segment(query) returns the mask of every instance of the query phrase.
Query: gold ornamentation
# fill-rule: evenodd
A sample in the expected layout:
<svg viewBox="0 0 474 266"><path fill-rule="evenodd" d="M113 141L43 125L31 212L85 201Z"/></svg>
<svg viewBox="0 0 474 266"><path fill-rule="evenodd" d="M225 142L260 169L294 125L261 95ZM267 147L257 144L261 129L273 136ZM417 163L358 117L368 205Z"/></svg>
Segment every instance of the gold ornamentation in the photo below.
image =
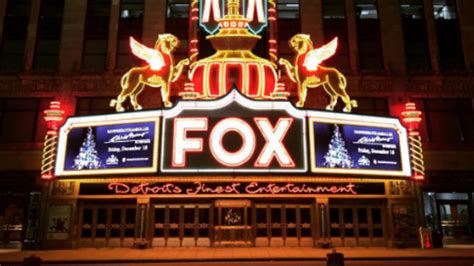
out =
<svg viewBox="0 0 474 266"><path fill-rule="evenodd" d="M52 174L54 170L54 167L56 155L56 150L58 138L57 133L54 131L48 131L45 137L43 152L41 164L41 174L43 178L44 179L48 179L52 178Z"/></svg>
<svg viewBox="0 0 474 266"><path fill-rule="evenodd" d="M333 110L337 103L339 96L345 104L344 112L351 112L353 107L357 107L357 101L351 100L346 91L347 81L343 74L334 68L323 67L319 64L334 54L337 47L337 37L332 41L321 48L315 49L309 35L301 34L297 34L291 38L289 44L296 54L293 65L288 60L281 58L278 63L283 66L287 74L294 83L297 83L298 89L298 101L296 105L303 108L307 95L307 89L322 86L325 91L330 97L330 102L325 109Z"/></svg>
<svg viewBox="0 0 474 266"><path fill-rule="evenodd" d="M133 53L138 57L146 61L149 65L142 67L135 67L129 70L121 79L121 86L122 90L119 96L111 101L110 106L115 107L117 112L122 112L125 110L122 105L128 96L135 111L143 109L138 102L137 96L143 91L145 85L156 88L161 87L162 99L165 107L173 106L169 100L171 83L175 83L180 76L185 65L189 65L189 59L181 60L175 67L174 62L173 53L179 45L179 41L173 34L160 34L153 50L139 43L131 37L130 44Z"/></svg>
<svg viewBox="0 0 474 266"><path fill-rule="evenodd" d="M43 151L41 165L41 175L42 179L52 179L54 176L54 166L56 162L56 154L58 139L58 130L61 123L63 119L64 112L61 108L59 101L52 101L50 104L50 108L44 111L46 116L44 118L47 123L48 130L45 136L44 146Z"/></svg>
<svg viewBox="0 0 474 266"><path fill-rule="evenodd" d="M416 180L417 179L423 179L425 175L425 171L423 155L423 151L421 137L419 134L413 134L409 133L410 154L412 165L413 174Z"/></svg>

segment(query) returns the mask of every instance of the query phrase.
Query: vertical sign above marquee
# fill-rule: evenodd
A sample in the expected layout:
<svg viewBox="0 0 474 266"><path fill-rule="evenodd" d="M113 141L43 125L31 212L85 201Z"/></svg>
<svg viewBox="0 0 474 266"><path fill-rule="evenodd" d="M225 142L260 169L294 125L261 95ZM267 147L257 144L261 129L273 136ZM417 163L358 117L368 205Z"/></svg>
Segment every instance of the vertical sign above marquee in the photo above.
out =
<svg viewBox="0 0 474 266"><path fill-rule="evenodd" d="M199 26L209 34L215 34L220 28L219 21L228 13L226 0L201 0L200 2L199 17ZM259 34L268 24L268 0L240 0L241 13L247 20L248 22L247 29L254 34ZM228 1L236 1L234 0L227 0Z"/></svg>
<svg viewBox="0 0 474 266"><path fill-rule="evenodd" d="M311 169L313 173L343 174L358 175L403 176L407 177L411 176L409 149L406 129L401 124L399 120L395 118L367 116L314 111L309 113L310 153Z"/></svg>
<svg viewBox="0 0 474 266"><path fill-rule="evenodd" d="M135 173L133 174L156 173L158 169L158 149L161 111L146 112L78 117L69 118L61 128L59 134L57 157L55 171L55 176L74 176L120 174Z"/></svg>

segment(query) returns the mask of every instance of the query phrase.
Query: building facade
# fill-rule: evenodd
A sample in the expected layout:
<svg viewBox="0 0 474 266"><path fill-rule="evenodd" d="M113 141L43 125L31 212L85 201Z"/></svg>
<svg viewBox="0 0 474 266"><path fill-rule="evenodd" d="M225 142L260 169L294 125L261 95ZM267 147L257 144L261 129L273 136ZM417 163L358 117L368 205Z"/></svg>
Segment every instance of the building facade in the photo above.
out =
<svg viewBox="0 0 474 266"><path fill-rule="evenodd" d="M406 102L415 102L422 113L421 131L425 153L426 181L416 183L398 179L341 179L337 181L372 182L384 187L384 192L349 199L344 197L319 197L245 199L237 203L245 212L245 226L253 226L255 245L314 245L329 236L335 245L394 245L400 238L416 243L417 225L425 225L442 232L445 243L472 242L474 221L473 186L473 97L474 21L470 13L474 8L474 4L467 0L381 0L286 0L277 2L278 22L276 29L278 57L291 59L293 55L286 42L299 32L310 34L316 46L320 46L337 36L339 40L338 53L326 63L340 69L348 78L348 92L360 103L353 113L399 117ZM171 32L180 39L181 45L175 54L178 60L192 55L193 34L197 35L200 58L214 53L202 30L197 33L190 32L190 3L185 0L66 0L62 1L32 0L2 0L0 4L0 28L1 36L0 67L1 141L0 164L3 205L0 211L3 243L27 239L34 234L21 227L29 214L22 211L37 194L31 192L49 193L40 179L41 148L47 128L42 116L52 100L60 101L66 116L114 113L108 102L119 93L121 76L131 67L141 64L128 49L129 35L151 47L160 33ZM63 246L65 234L70 247L131 245L138 236L144 237L154 245L208 245L218 240L210 226L219 224L229 203L217 197L164 199L159 197L142 201L140 197L117 198L112 196L94 197L80 194L81 185L100 183L100 179L57 182L49 186L51 193L50 202L58 202L57 213L71 212L70 220L51 235L42 231L48 247ZM309 90L305 108L323 109L327 102L320 89ZM143 93L141 102L145 108L161 108L160 91L149 89ZM253 52L267 58L268 31ZM330 182L324 179L313 178L301 181ZM228 177L219 181L229 182L233 179ZM321 207L326 208L326 214L321 215Z"/></svg>

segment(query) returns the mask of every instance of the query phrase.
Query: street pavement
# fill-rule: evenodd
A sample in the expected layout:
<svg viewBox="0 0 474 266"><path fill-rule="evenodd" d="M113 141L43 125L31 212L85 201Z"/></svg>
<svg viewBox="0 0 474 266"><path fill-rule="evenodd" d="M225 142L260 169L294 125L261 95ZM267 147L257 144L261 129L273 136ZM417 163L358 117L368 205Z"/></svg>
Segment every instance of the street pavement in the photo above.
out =
<svg viewBox="0 0 474 266"><path fill-rule="evenodd" d="M197 266L242 266L243 263L246 266L326 266L328 262L324 261L261 261L256 262L250 261L246 261L245 263L241 262L197 262L175 263L109 263L91 264L86 262L81 264L71 263L64 264L58 263L51 264L47 263L42 265L69 266L81 266L85 265L90 266L112 266L116 265L125 266ZM400 260L390 261L386 260L364 261L365 260L357 261L345 261L345 266L409 266L413 265L418 266L474 266L474 259L469 260ZM9 263L5 264L1 264L1 266L21 266L24 264L18 263Z"/></svg>
<svg viewBox="0 0 474 266"><path fill-rule="evenodd" d="M248 266L273 265L277 266L284 265L326 265L326 254L332 251L317 248L303 247L298 248L280 247L234 248L215 248L184 247L180 248L153 248L142 250L127 248L87 248L63 250L22 251L18 250L0 250L0 266L11 265L20 265L24 258L33 255L40 256L45 265L49 264L60 265L163 265L175 266L208 265L212 266L229 265ZM377 247L341 247L336 250L343 253L346 260L346 265L414 265L418 266L431 265L446 265L450 266L461 265L474 266L474 246L468 248L418 249L414 248L400 249Z"/></svg>

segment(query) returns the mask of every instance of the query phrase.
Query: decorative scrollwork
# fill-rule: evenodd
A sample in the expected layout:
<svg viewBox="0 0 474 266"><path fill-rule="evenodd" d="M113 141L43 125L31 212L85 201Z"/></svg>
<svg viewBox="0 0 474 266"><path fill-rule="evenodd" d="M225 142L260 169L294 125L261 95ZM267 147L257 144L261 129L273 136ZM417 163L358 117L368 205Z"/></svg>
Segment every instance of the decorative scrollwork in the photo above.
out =
<svg viewBox="0 0 474 266"><path fill-rule="evenodd" d="M56 132L54 131L48 131L45 137L43 152L42 158L41 173L42 177L46 177L50 178L52 177L54 168L58 137Z"/></svg>
<svg viewBox="0 0 474 266"><path fill-rule="evenodd" d="M415 179L416 177L417 176L424 176L425 174L425 170L423 156L423 151L422 147L421 136L417 134L410 134L409 136L410 148L410 154L412 165L412 169L414 173Z"/></svg>

